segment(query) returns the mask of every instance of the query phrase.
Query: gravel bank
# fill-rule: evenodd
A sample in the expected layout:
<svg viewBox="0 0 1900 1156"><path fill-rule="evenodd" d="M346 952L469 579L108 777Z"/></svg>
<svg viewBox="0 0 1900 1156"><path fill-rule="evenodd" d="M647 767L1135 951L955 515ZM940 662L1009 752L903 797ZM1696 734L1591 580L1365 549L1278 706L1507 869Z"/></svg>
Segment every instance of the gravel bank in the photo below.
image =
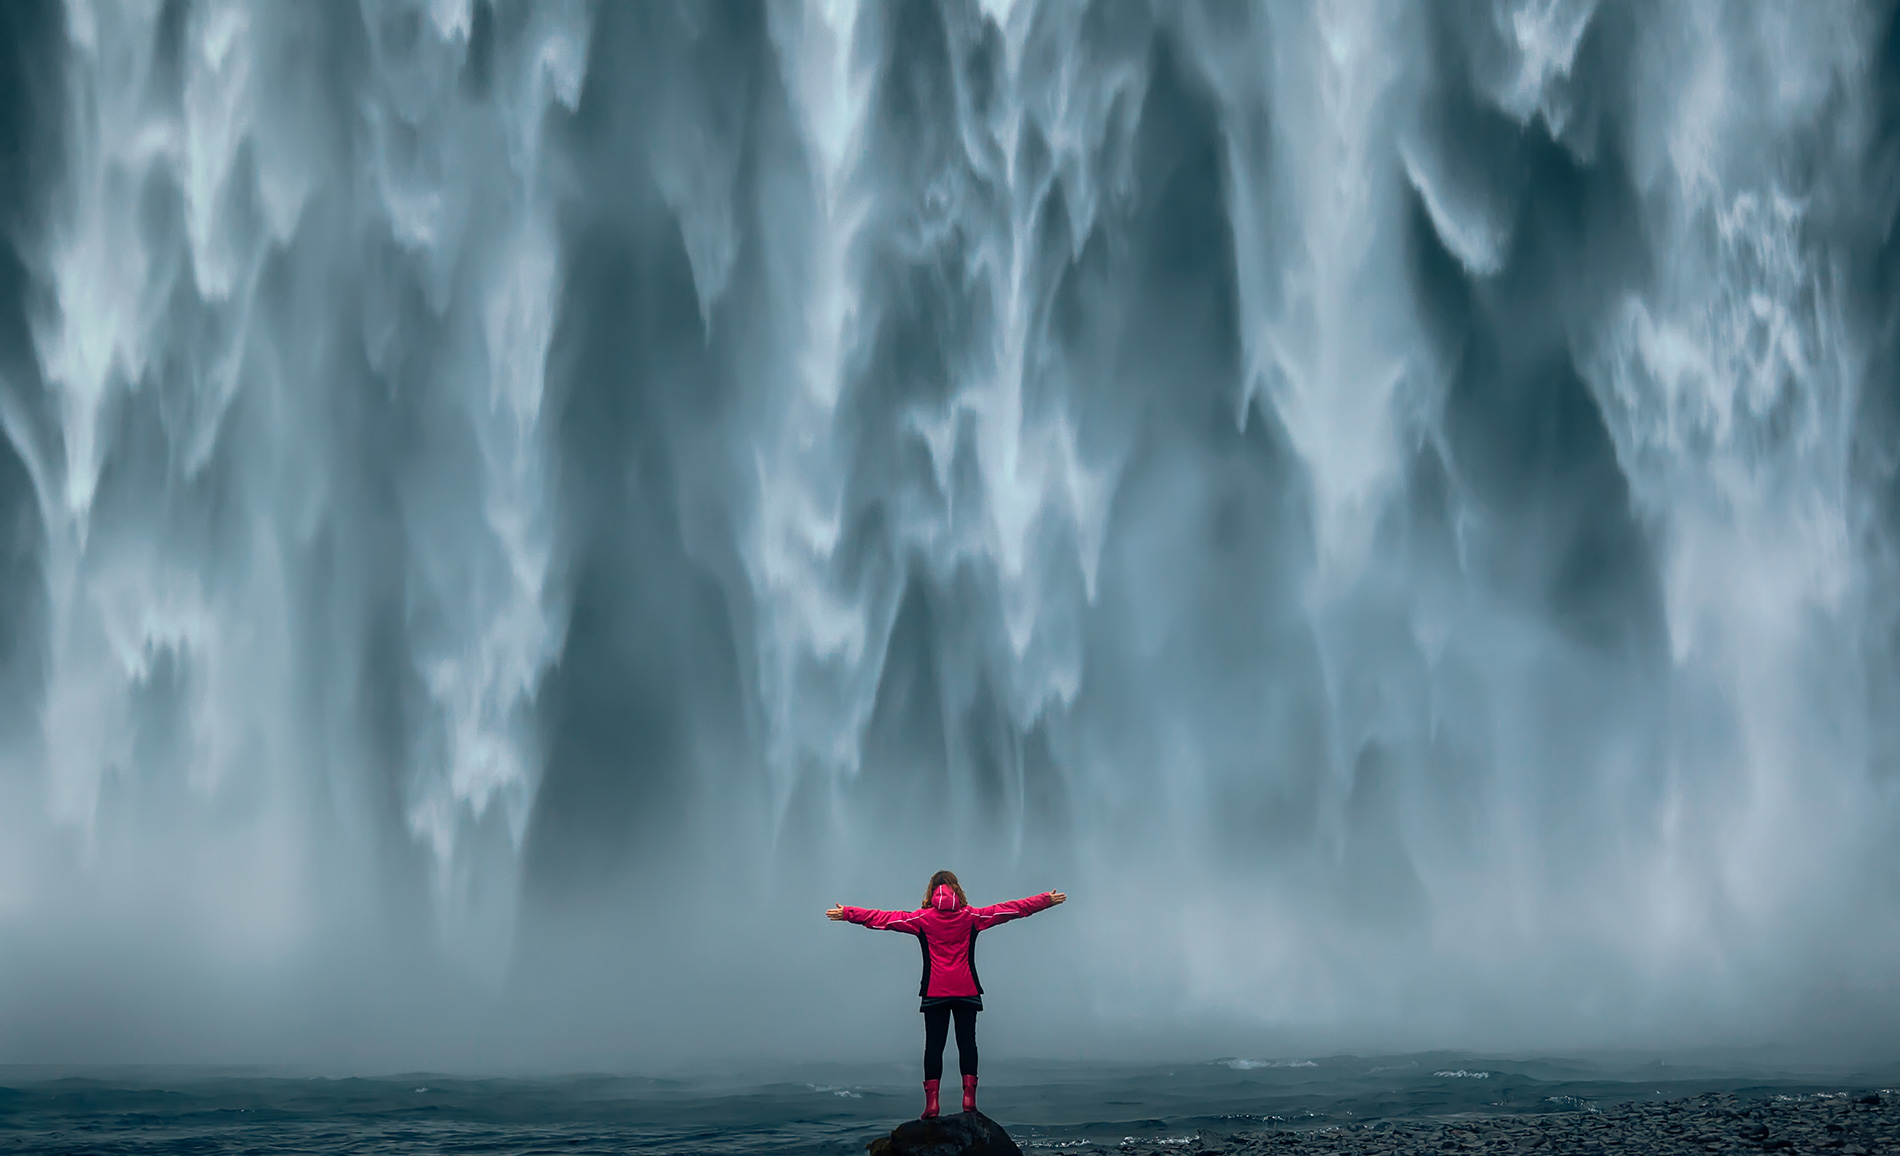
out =
<svg viewBox="0 0 1900 1156"><path fill-rule="evenodd" d="M1756 1100L1723 1093L1670 1101L1605 1105L1598 1109L1436 1120L1395 1120L1321 1129L1282 1128L1154 1141L1128 1141L1116 1146L1092 1145L1081 1150L1114 1151L1134 1156L1181 1156L1185 1153L1232 1156L1293 1152L1387 1153L1514 1152L1547 1154L1623 1152L1653 1154L1728 1152L1824 1153L1851 1156L1900 1152L1900 1094L1861 1091Z"/></svg>

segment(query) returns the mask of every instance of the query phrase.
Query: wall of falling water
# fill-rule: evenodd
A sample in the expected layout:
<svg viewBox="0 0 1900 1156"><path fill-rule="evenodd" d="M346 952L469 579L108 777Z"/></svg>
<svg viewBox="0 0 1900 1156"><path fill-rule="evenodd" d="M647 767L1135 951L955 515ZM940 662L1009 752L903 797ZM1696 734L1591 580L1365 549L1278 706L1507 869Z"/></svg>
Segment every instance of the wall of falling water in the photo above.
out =
<svg viewBox="0 0 1900 1156"><path fill-rule="evenodd" d="M1194 3L972 0L904 3L76 0L8 6L0 89L0 942L0 1059L313 1058L340 1063L646 1063L699 1054L908 1052L908 949L819 922L831 900L908 907L929 870L952 865L982 898L1063 886L1072 905L984 942L998 1048L1023 1052L1303 1050L1876 1042L1900 1015L1900 633L1893 245L1900 82L1890 5L1786 0Z"/></svg>

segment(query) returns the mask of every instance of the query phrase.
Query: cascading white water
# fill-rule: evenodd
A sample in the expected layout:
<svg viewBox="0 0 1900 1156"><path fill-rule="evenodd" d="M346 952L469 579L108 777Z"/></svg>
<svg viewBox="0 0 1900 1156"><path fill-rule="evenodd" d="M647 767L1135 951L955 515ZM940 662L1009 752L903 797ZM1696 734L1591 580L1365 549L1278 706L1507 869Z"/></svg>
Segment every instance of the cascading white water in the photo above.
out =
<svg viewBox="0 0 1900 1156"><path fill-rule="evenodd" d="M24 692L3 739L0 1002L12 1059L259 1055L635 1057L865 1043L819 1009L862 992L901 993L906 967L811 918L829 900L903 904L930 869L953 865L984 894L1065 885L1077 900L988 957L992 986L1063 985L997 1036L1008 1047L1059 1052L1151 1032L1193 1047L1562 1046L1817 1039L1892 1023L1900 918L1894 761L1893 404L1883 261L1891 209L1881 13L1859 5L1498 1L1488 6L765 3L732 7L377 0L330 6L72 0L23 23L8 123L25 146L1 193L21 277L0 283L0 418L4 684ZM125 1028L71 1029L78 1007L136 977L130 996ZM708 1034L713 1010L770 1009L772 1019Z"/></svg>

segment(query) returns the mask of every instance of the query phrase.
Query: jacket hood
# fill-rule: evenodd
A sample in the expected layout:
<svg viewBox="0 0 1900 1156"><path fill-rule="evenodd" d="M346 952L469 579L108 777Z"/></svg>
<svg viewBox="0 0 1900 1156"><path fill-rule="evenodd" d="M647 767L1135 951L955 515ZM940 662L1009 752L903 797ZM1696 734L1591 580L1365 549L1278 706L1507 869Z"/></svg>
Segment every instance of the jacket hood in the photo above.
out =
<svg viewBox="0 0 1900 1156"><path fill-rule="evenodd" d="M952 911L962 905L955 893L949 886L940 884L934 891L932 897L932 904L937 910L945 912Z"/></svg>

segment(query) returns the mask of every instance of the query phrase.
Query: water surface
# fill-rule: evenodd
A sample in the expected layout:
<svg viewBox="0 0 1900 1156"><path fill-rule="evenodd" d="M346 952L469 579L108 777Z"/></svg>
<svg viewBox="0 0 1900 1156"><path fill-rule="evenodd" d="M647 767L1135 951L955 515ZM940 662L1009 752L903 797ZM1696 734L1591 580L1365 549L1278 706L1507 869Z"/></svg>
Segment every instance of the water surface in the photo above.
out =
<svg viewBox="0 0 1900 1156"><path fill-rule="evenodd" d="M921 1107L913 1069L899 1065L821 1065L795 1070L762 1068L640 1077L603 1075L479 1078L421 1073L335 1079L258 1071L168 1068L68 1070L16 1067L0 1070L0 1150L54 1153L706 1153L852 1153ZM1704 1060L1508 1058L1456 1053L1259 1060L1242 1057L1173 1065L999 1062L985 1072L981 1105L1028 1149L1067 1149L1234 1133L1270 1127L1321 1128L1385 1119L1575 1111L1618 1102L1673 1099L1710 1091L1732 1091L1745 1099L1821 1095L1900 1085L1900 1061L1880 1065L1736 1063Z"/></svg>

